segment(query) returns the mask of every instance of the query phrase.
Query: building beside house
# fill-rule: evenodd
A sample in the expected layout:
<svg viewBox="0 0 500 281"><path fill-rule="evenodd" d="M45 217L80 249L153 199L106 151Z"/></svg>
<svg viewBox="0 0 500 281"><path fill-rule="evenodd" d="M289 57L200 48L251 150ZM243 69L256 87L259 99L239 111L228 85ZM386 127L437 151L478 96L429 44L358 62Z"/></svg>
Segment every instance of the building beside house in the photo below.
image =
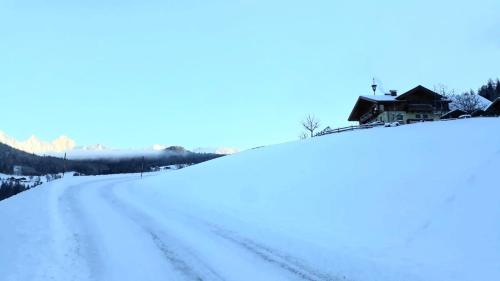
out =
<svg viewBox="0 0 500 281"><path fill-rule="evenodd" d="M383 95L372 95L360 96L355 104L347 121L358 121L360 125L378 121L388 123L397 121L401 123L407 124L415 122L430 121L439 120L442 115L450 111L449 106L450 100L443 96L420 85L400 95L395 91L390 91L390 93Z"/></svg>
<svg viewBox="0 0 500 281"><path fill-rule="evenodd" d="M441 116L441 119L454 119L460 117L462 115L464 115L468 113L460 109L456 109L448 112Z"/></svg>
<svg viewBox="0 0 500 281"><path fill-rule="evenodd" d="M27 166L15 165L13 167L13 173L15 176L32 175L36 175L38 174L36 170L32 168Z"/></svg>
<svg viewBox="0 0 500 281"><path fill-rule="evenodd" d="M474 110L471 114L472 117L481 117L486 115L484 110L482 109L478 109Z"/></svg>
<svg viewBox="0 0 500 281"><path fill-rule="evenodd" d="M13 168L13 174L17 176L21 176L22 174L22 166L16 165L14 165Z"/></svg>
<svg viewBox="0 0 500 281"><path fill-rule="evenodd" d="M498 98L496 98L484 111L484 115L487 116L500 116L500 97Z"/></svg>

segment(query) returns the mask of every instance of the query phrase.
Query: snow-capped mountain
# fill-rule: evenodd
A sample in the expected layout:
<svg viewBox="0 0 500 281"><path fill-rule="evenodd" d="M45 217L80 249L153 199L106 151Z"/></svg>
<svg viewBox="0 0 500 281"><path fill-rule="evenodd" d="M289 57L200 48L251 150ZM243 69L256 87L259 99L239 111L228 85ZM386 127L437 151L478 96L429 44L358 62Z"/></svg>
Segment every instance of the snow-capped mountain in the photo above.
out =
<svg viewBox="0 0 500 281"><path fill-rule="evenodd" d="M68 137L63 135L59 137L52 141L44 141L39 139L33 135L28 139L23 141L19 141L14 138L9 136L0 130L0 142L20 150L31 153L39 153L56 152L60 152L70 150L75 148L76 142Z"/></svg>
<svg viewBox="0 0 500 281"><path fill-rule="evenodd" d="M68 152L68 158L91 158L112 155L116 157L120 155L141 155L164 151L170 147L174 147L174 145L156 144L150 147L144 148L117 149L111 148L101 144L87 145L76 146L76 141L64 135L59 137L52 141L45 141L40 139L33 135L29 139L22 141L17 140L14 138L1 131L0 132L0 142L17 149L30 153L41 154L45 154L59 157L63 157L65 152ZM231 154L239 152L239 149L227 147L218 147L214 148L206 147L192 149L192 152L199 153Z"/></svg>

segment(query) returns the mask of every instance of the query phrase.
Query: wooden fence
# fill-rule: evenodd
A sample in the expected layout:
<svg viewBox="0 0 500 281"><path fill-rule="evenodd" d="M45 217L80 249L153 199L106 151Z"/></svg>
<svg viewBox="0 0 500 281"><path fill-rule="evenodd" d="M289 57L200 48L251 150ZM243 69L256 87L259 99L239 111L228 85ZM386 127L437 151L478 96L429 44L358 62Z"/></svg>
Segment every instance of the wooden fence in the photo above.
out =
<svg viewBox="0 0 500 281"><path fill-rule="evenodd" d="M356 126L340 127L342 128L331 129L328 127L322 131L315 134L314 136L321 136L335 133L339 133L343 132L356 130L361 129L367 129L375 127L384 126L384 124L382 123L376 123L374 124L367 124ZM445 119L435 120L436 121L449 121L458 120L461 118L449 118ZM476 118L483 117L481 118L495 117L493 116L477 116L468 118ZM403 125L405 124L400 124Z"/></svg>
<svg viewBox="0 0 500 281"><path fill-rule="evenodd" d="M348 131L352 131L360 129L367 129L375 127L383 126L385 125L381 123L379 124L367 124L356 126L351 126L338 128L332 129L328 128L314 135L315 137L320 136L336 133L339 133Z"/></svg>

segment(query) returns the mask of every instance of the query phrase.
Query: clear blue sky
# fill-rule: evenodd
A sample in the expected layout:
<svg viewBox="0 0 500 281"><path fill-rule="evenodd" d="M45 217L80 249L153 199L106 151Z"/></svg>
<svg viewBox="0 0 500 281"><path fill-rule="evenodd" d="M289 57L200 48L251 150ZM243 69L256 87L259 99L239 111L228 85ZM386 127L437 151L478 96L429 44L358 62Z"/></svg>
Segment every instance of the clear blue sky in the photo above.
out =
<svg viewBox="0 0 500 281"><path fill-rule="evenodd" d="M0 0L0 129L21 140L33 134L48 140L65 133L80 144L100 143L116 147L140 147L158 143L179 144L187 147L210 146L233 146L244 148L296 139L301 130L299 121L308 113L313 113L326 125L334 127L348 124L347 117L358 95L370 93L371 77L377 77L386 89L406 90L418 84L431 87L441 82L458 90L475 89L488 79L500 76L500 1L427 1L267 1L261 0L223 1L167 1L92 0L88 1L54 0Z"/></svg>

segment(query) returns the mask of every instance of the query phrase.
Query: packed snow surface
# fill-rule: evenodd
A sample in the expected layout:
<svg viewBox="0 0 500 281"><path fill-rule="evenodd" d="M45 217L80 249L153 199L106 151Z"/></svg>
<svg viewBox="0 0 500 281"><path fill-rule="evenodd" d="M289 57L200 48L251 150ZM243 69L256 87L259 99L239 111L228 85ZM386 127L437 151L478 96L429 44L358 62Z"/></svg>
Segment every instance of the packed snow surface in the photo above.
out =
<svg viewBox="0 0 500 281"><path fill-rule="evenodd" d="M173 172L150 174L141 179L139 175L120 175L96 177L66 177L0 202L0 280L101 280L105 281L148 280L254 280L455 281L500 280L500 192L497 173L500 166L500 118L483 118L418 124L389 128L376 128L332 135L251 150Z"/></svg>

